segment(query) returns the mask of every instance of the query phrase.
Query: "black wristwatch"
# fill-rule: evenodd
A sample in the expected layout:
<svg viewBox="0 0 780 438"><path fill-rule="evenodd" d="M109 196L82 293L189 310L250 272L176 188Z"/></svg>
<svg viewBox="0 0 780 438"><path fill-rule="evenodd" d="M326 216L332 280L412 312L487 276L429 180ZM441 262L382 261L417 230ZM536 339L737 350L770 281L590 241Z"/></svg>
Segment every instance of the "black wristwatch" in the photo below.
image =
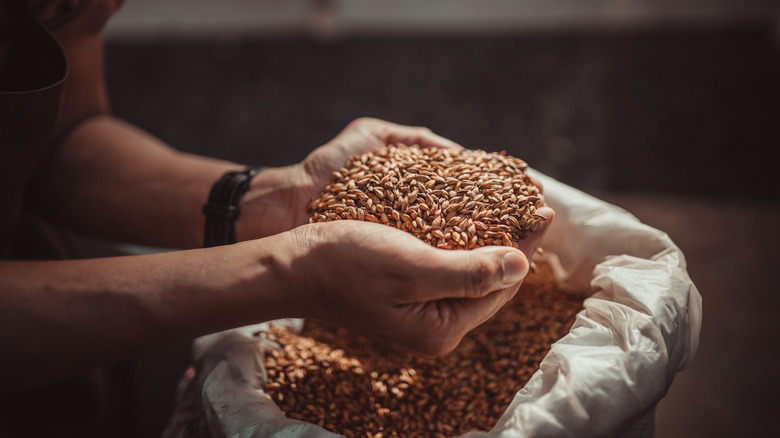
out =
<svg viewBox="0 0 780 438"><path fill-rule="evenodd" d="M203 206L203 212L206 217L204 239L204 247L210 247L235 243L236 239L235 223L240 215L239 202L243 195L248 191L250 182L254 176L261 172L266 167L254 167L241 171L227 172L212 187L207 203Z"/></svg>

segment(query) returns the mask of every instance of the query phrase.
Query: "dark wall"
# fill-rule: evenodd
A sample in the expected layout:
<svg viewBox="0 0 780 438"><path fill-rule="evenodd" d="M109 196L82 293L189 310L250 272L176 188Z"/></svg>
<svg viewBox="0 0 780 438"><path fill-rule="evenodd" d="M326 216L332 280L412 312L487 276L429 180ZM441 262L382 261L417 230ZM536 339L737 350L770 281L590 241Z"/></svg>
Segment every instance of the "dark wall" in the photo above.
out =
<svg viewBox="0 0 780 438"><path fill-rule="evenodd" d="M722 29L672 30L619 33L546 34L496 37L355 37L322 42L304 37L281 39L235 37L201 41L130 43L108 43L107 69L115 113L147 129L179 149L250 163L281 165L300 161L312 149L330 139L353 118L369 115L401 123L423 125L470 148L508 151L541 171L586 191L651 192L735 197L780 195L777 160L772 153L780 144L780 43L770 26Z"/></svg>

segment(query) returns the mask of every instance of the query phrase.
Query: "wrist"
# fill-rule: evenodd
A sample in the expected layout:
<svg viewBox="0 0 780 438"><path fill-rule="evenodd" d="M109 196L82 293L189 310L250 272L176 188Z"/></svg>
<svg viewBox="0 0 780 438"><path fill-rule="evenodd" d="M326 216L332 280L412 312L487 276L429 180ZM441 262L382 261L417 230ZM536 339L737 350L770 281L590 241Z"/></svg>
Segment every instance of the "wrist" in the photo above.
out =
<svg viewBox="0 0 780 438"><path fill-rule="evenodd" d="M241 170L224 173L211 188L208 199L202 210L206 217L205 221L204 246L209 247L236 243L236 222L241 214L240 203L241 199L249 189L252 179L264 170L264 167L252 167Z"/></svg>
<svg viewBox="0 0 780 438"><path fill-rule="evenodd" d="M187 275L173 275L177 279L172 290L158 296L169 304L175 299L177 306L159 306L164 315L163 320L182 333L197 336L212 332L283 318L297 317L294 296L290 283L290 262L294 256L288 247L288 239L281 235L252 241L210 248L169 253L177 259L173 269Z"/></svg>
<svg viewBox="0 0 780 438"><path fill-rule="evenodd" d="M301 239L297 229L290 232L280 233L272 236L239 243L235 247L240 259L245 261L243 269L234 270L235 276L243 287L238 287L243 291L242 295L246 297L245 304L250 313L255 314L262 308L263 318L254 322L283 318L299 318L310 317L311 299L315 294L310 285L309 276L307 272L309 264L304 256L308 252L307 243Z"/></svg>
<svg viewBox="0 0 780 438"><path fill-rule="evenodd" d="M298 226L308 223L308 213L306 209L308 202L314 197L314 186L299 164L266 169L252 179L248 190L241 200L240 206L242 213L236 223L236 236L239 241L254 239L273 235L290 230Z"/></svg>

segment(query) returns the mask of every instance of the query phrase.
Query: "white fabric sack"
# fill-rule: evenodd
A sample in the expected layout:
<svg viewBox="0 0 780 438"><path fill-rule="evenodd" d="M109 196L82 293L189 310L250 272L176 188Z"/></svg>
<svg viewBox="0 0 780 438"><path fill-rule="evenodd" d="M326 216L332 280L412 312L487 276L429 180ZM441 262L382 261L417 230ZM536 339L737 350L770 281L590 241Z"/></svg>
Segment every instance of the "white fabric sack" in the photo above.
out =
<svg viewBox="0 0 780 438"><path fill-rule="evenodd" d="M543 244L546 252L556 255L562 269L562 286L575 290L591 291L569 334L556 342L526 386L521 389L492 430L469 432L462 437L597 437L618 435L652 409L667 392L676 374L690 362L697 348L701 323L701 297L688 275L683 254L665 233L643 224L628 212L583 193L537 172L532 175L542 182L546 201L557 213ZM286 418L263 389L267 379L263 365L264 350L274 347L271 342L252 335L268 326L264 324L217 333L196 340L193 348L197 377L189 383L200 411L202 427L207 427L212 437L328 437L339 436L314 425ZM300 328L302 320L284 320L285 324Z"/></svg>

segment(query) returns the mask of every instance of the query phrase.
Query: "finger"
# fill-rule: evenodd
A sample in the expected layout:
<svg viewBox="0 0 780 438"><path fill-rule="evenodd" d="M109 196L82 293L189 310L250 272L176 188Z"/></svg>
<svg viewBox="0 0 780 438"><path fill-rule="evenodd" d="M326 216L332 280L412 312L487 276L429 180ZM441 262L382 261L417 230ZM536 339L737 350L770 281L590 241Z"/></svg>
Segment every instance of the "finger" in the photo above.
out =
<svg viewBox="0 0 780 438"><path fill-rule="evenodd" d="M412 350L415 354L431 357L436 357L448 353L457 347L464 335L489 319L518 292L519 284L492 292L483 297L474 299L450 299L433 301L409 306L409 310L420 318L412 318L416 323L411 326L427 327L431 331L421 338L418 332L413 333L412 342L407 342L402 348Z"/></svg>
<svg viewBox="0 0 780 438"><path fill-rule="evenodd" d="M483 297L475 299L468 299L453 301L452 311L455 313L452 317L454 323L460 325L464 333L470 331L483 323L496 314L507 302L513 298L519 289L519 284L492 292Z"/></svg>
<svg viewBox="0 0 780 438"><path fill-rule="evenodd" d="M538 188L540 193L544 193L544 188L542 182L537 178L529 174L528 178L532 184Z"/></svg>
<svg viewBox="0 0 780 438"><path fill-rule="evenodd" d="M543 207L536 210L536 213L545 217L546 219L542 222L537 230L526 234L527 237L518 242L518 249L524 253L529 260L531 259L533 255L540 246L544 236L554 220L554 211L549 207Z"/></svg>
<svg viewBox="0 0 780 438"><path fill-rule="evenodd" d="M409 302L415 302L445 299L479 298L487 295L491 292L515 285L524 279L529 269L529 262L527 256L517 249L501 246L493 246L469 250L445 250L432 248L420 255L426 259L420 261L426 268L422 275L426 280L425 287L404 297Z"/></svg>
<svg viewBox="0 0 780 438"><path fill-rule="evenodd" d="M517 249L503 246L490 246L468 251L464 250L452 251L431 248L420 253L423 259L418 264L428 267L430 274L426 274L430 284L424 297L414 295L406 297L410 300L457 298L477 298L499 289L520 283L526 277L533 256L539 247L554 218L554 211L548 207L542 207L536 212L546 218L537 230L527 234L526 238L520 241Z"/></svg>
<svg viewBox="0 0 780 438"><path fill-rule="evenodd" d="M389 122L384 122L382 137L386 143L401 143L409 145L416 144L424 148L444 148L456 150L464 150L462 146L453 141L434 133L429 128L422 127L402 125Z"/></svg>

